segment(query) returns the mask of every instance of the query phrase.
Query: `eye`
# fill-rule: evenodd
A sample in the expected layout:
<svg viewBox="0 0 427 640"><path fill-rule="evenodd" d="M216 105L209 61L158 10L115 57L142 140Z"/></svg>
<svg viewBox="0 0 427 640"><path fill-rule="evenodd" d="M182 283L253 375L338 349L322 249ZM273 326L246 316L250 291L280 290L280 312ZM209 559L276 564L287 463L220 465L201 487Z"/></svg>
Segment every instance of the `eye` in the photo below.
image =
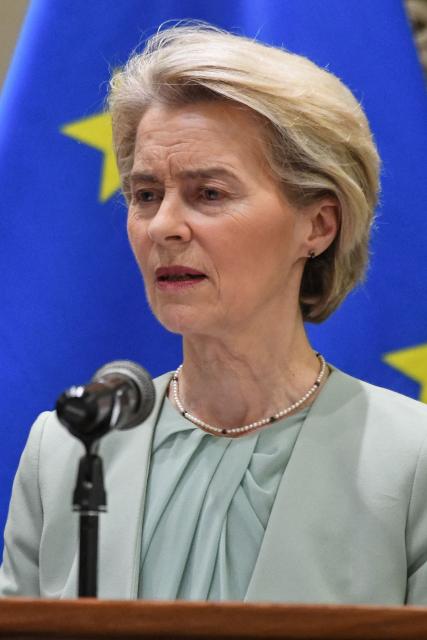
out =
<svg viewBox="0 0 427 640"><path fill-rule="evenodd" d="M139 206L150 205L157 202L162 199L162 194L157 189L138 187L136 184L131 191L131 201L134 206L139 205Z"/></svg>
<svg viewBox="0 0 427 640"><path fill-rule="evenodd" d="M137 191L136 191L133 197L137 202L144 203L148 203L152 202L156 199L156 195L154 191L151 190L141 189Z"/></svg>
<svg viewBox="0 0 427 640"><path fill-rule="evenodd" d="M221 192L218 189L206 187L201 190L201 194L204 199L209 201L213 201L220 200L222 196Z"/></svg>

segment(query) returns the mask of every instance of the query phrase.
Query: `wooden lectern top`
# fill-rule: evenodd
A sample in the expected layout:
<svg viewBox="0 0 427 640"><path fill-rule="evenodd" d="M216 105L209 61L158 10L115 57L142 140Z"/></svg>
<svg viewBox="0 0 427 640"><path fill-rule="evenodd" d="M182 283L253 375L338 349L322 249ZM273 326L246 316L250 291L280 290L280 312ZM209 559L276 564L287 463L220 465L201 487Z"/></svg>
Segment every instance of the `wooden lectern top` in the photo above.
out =
<svg viewBox="0 0 427 640"><path fill-rule="evenodd" d="M17 640L39 638L93 640L102 638L123 640L141 638L148 640L172 638L182 639L225 640L237 639L332 640L421 640L427 637L427 608L417 607L387 607L261 604L180 602L102 601L89 599L79 600L34 600L17 598L0 600L0 638Z"/></svg>

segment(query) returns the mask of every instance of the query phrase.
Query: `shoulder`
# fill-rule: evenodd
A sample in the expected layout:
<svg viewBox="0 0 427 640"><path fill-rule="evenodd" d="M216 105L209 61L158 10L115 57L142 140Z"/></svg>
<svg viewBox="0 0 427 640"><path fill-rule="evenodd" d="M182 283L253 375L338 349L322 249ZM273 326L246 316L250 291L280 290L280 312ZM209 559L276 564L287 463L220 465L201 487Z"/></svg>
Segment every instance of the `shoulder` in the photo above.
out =
<svg viewBox="0 0 427 640"><path fill-rule="evenodd" d="M427 405L419 401L386 388L374 385L363 380L353 377L332 366L332 372L331 377L333 377L335 386L340 390L345 390L345 395L351 394L354 397L360 396L360 400L366 399L373 407L389 410L402 410L418 416L427 418Z"/></svg>
<svg viewBox="0 0 427 640"><path fill-rule="evenodd" d="M348 419L351 424L384 438L389 441L394 439L398 443L403 441L414 444L416 446L424 442L427 437L427 405L423 403L388 389L374 385L360 379L351 376L333 367L330 379L330 386L327 401L340 416Z"/></svg>

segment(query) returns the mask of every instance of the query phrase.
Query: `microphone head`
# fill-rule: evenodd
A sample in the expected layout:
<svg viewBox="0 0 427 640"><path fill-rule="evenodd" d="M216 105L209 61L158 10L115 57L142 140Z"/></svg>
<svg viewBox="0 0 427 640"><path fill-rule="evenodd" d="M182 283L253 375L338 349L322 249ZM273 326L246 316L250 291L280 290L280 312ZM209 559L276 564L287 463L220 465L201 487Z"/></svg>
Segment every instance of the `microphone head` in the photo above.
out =
<svg viewBox="0 0 427 640"><path fill-rule="evenodd" d="M118 360L106 364L96 371L91 382L96 382L108 378L122 377L130 381L134 384L137 398L136 405L126 419L125 423L116 425L116 429L123 430L135 427L142 422L149 416L153 409L155 401L155 389L150 374L141 366L129 360Z"/></svg>

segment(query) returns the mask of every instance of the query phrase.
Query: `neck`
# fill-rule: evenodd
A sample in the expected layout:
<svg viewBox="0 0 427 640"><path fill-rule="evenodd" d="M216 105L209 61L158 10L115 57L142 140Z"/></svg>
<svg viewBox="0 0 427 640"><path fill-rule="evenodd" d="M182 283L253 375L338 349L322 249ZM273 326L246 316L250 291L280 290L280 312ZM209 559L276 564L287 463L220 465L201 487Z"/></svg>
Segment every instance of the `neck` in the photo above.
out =
<svg viewBox="0 0 427 640"><path fill-rule="evenodd" d="M320 364L308 341L302 320L290 331L278 323L268 328L262 325L248 333L240 331L232 335L228 331L226 338L207 336L185 336L184 341L184 362L179 381L179 395L185 409L205 422L227 428L231 428L256 421L278 412L299 400L313 384L319 373ZM310 398L310 403L314 398L314 393Z"/></svg>

